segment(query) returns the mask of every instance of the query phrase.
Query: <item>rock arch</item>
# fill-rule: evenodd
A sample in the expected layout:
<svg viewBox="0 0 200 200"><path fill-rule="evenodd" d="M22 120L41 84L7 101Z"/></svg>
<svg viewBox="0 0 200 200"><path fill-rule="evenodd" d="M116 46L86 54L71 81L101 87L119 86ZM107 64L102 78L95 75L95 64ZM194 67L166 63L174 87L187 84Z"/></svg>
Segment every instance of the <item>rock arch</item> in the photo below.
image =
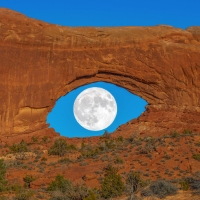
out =
<svg viewBox="0 0 200 200"><path fill-rule="evenodd" d="M47 114L53 107L57 99L79 86L93 82L100 81L110 82L123 87L127 89L131 92L144 98L149 104L146 111L140 118L120 127L115 134L121 134L121 129L125 133L129 134L135 132L141 134L145 132L149 134L163 134L170 130L186 128L195 131L199 131L200 109L200 27L192 27L184 30L167 26L141 27L92 28L77 28L63 27L49 24L36 20L28 18L21 14L5 9L0 9L0 101L1 105L0 110L0 132L1 136L8 136L21 135L27 133L32 133L40 130L47 131L46 118Z"/></svg>

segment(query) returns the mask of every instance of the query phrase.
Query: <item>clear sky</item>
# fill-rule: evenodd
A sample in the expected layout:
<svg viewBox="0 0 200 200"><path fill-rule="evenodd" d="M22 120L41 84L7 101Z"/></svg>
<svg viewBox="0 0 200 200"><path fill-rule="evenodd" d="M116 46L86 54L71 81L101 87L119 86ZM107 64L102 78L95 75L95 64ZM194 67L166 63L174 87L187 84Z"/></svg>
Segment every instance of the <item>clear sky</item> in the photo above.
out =
<svg viewBox="0 0 200 200"><path fill-rule="evenodd" d="M153 26L161 24L165 24L184 29L191 26L200 26L200 0L142 0L138 1L130 0L101 0L97 1L93 0L30 0L0 0L0 7L8 8L22 13L30 17L54 24L66 26L95 26L99 27L112 26ZM82 137L89 136L100 135L105 131L88 131L80 126L75 120L73 113L73 103L76 97L80 92L89 87L102 87L108 90L116 99L118 107L118 113L116 118L112 125L106 129L110 132L114 131L119 125L125 123L131 119L139 116L145 109L147 102L123 89L111 84L101 83L96 83L81 87L60 98L57 102L55 107L48 116L47 120L55 130L68 137Z"/></svg>
<svg viewBox="0 0 200 200"><path fill-rule="evenodd" d="M0 7L6 7L20 12L30 17L56 24L68 26L149 26L161 24L166 24L186 29L185 28L195 25L200 25L200 0L127 0L0 0Z"/></svg>
<svg viewBox="0 0 200 200"><path fill-rule="evenodd" d="M49 114L47 119L47 123L50 123L51 127L53 127L56 131L65 136L70 137L80 137L93 136L102 135L106 130L109 132L113 132L118 126L127 122L134 118L136 118L141 115L141 114L145 109L147 102L141 98L129 92L123 88L110 83L100 82L92 83L88 85L85 85L74 90L59 99L53 109ZM90 87L100 87L105 89L111 93L114 97L116 101L117 105L117 114L115 119L113 123L109 127L104 129L100 131L90 131L84 128L78 124L74 116L73 111L73 105L76 98L82 91Z"/></svg>

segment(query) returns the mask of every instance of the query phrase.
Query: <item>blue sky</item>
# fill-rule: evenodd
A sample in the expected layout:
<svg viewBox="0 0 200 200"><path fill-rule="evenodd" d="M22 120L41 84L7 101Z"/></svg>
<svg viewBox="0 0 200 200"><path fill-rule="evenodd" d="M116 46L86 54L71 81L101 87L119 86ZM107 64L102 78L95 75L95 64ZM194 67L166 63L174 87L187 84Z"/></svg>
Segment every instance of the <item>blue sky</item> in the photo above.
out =
<svg viewBox="0 0 200 200"><path fill-rule="evenodd" d="M72 91L63 97L59 99L53 109L48 116L47 121L56 131L65 136L70 137L81 137L102 135L106 130L109 132L113 132L118 126L127 122L134 118L137 118L145 109L147 102L141 98L129 92L123 88L110 83L101 82L92 83L87 85L82 86ZM100 87L105 89L111 93L114 97L116 101L117 105L117 114L115 119L113 123L107 128L103 130L99 131L91 131L87 130L78 124L74 116L73 111L73 105L76 98L82 91L90 87Z"/></svg>
<svg viewBox="0 0 200 200"><path fill-rule="evenodd" d="M84 0L21 0L0 0L0 7L6 7L20 12L30 17L42 20L51 23L69 26L149 26L161 24L166 24L185 29L190 26L196 25L200 25L200 0L142 0L138 1L132 0Z"/></svg>
<svg viewBox="0 0 200 200"><path fill-rule="evenodd" d="M99 27L112 26L153 26L161 24L170 25L179 28L185 29L190 26L200 26L200 1L198 0L151 0L142 0L138 1L130 0L101 0L97 1L91 0L42 0L0 0L0 7L8 8L22 13L30 17L54 24L66 26L95 26ZM75 120L73 113L73 103L76 97L80 92L89 87L102 87L108 90L116 99L118 107L118 113L115 120L111 126L106 129L110 132L114 131L119 125L125 123L131 119L139 116L145 109L147 102L123 89L111 84L101 83L94 83L94 84L83 86L71 92L58 100L55 107L49 115L47 120L55 130L68 137L82 137L89 136L100 135L105 131L89 131L81 127Z"/></svg>

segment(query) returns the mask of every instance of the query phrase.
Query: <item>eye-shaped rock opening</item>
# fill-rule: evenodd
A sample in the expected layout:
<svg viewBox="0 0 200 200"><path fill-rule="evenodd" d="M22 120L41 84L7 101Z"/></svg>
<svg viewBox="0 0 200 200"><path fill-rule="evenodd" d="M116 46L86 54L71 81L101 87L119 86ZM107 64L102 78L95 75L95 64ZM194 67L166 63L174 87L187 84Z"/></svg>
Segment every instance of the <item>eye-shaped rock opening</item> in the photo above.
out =
<svg viewBox="0 0 200 200"><path fill-rule="evenodd" d="M85 85L84 85L73 90L64 96L58 99L54 107L47 117L47 123L50 124L49 128L54 128L56 132L60 133L60 135L72 138L73 137L84 137L99 136L105 133L105 131L111 133L116 131L121 125L125 124L131 120L138 117L145 111L146 101L140 97L131 93L126 89L107 82L97 82ZM89 93L81 99L79 104L75 104L76 99L79 94L87 89L94 88L101 88L108 92L112 95L114 99L113 101L108 98L101 92L104 92L100 90L101 95L93 98ZM116 114L111 124L106 127L102 123L107 124L115 111ZM98 130L93 129L93 124L97 123L99 127ZM110 106L110 104L113 104L116 103L115 107ZM111 115L105 116L107 112ZM77 112L79 108L81 111ZM80 116L79 120L76 119Z"/></svg>

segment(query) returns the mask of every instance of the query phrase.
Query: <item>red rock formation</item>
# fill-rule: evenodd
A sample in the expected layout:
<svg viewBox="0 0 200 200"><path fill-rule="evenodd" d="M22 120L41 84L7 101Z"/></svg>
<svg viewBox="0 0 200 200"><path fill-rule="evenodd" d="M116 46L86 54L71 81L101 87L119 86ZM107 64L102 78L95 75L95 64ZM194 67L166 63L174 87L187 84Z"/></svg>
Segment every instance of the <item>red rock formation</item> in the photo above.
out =
<svg viewBox="0 0 200 200"><path fill-rule="evenodd" d="M200 98L200 27L191 27L186 30L165 26L143 27L92 28L75 28L53 25L29 18L21 14L5 9L0 9L0 131L2 141L7 135L12 137L43 130L43 134L48 134L48 126L46 123L46 117L53 107L57 99L74 89L82 85L98 81L103 81L110 82L125 88L131 92L144 98L149 104L146 111L140 118L120 127L115 134L122 134L121 130L128 135L132 133L137 133L162 134L175 129L190 129L194 131L200 131Z"/></svg>

